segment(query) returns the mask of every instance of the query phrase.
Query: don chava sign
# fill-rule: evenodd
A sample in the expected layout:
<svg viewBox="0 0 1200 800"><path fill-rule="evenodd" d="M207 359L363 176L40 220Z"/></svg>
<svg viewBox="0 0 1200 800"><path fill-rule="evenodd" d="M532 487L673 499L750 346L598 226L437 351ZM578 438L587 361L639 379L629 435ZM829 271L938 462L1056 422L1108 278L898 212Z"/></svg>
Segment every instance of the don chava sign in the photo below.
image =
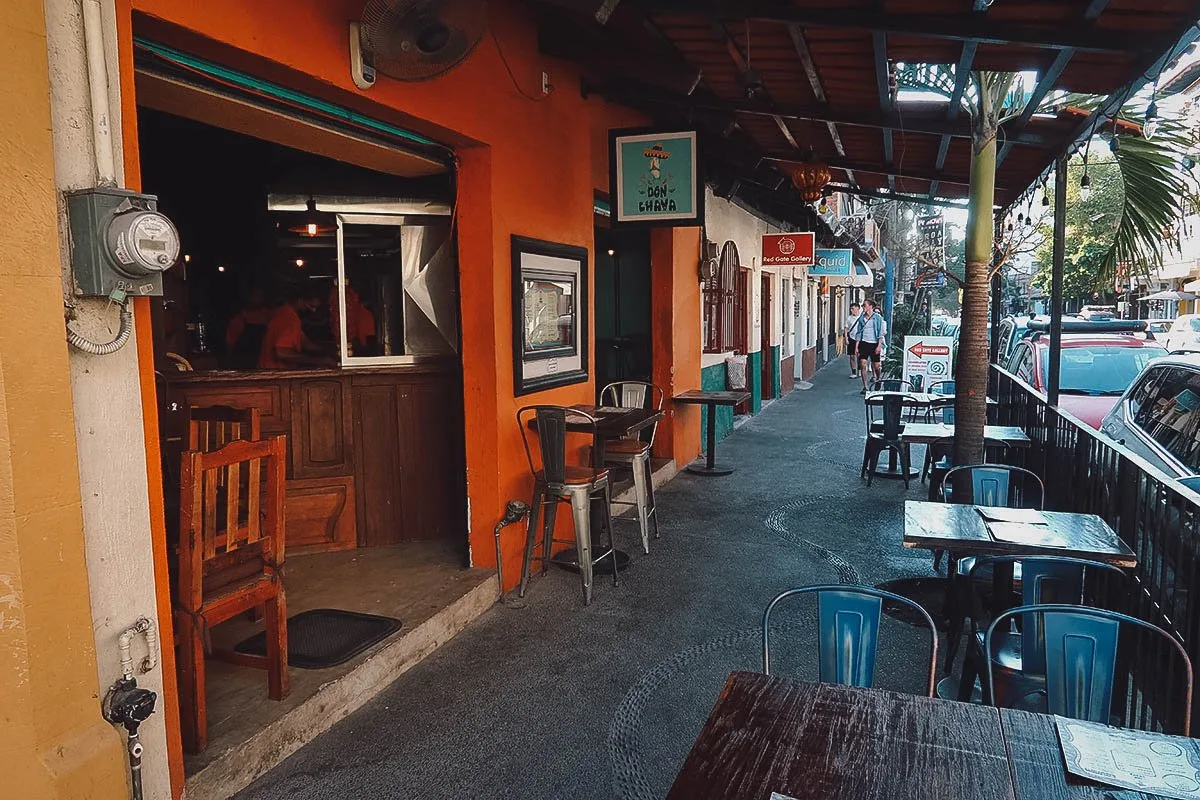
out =
<svg viewBox="0 0 1200 800"><path fill-rule="evenodd" d="M703 183L698 173L697 136L695 131L655 131L647 129L623 129L610 131L610 176L612 200L612 221L614 225L631 224L672 226L701 225L703 218Z"/></svg>
<svg viewBox="0 0 1200 800"><path fill-rule="evenodd" d="M763 266L797 266L808 267L814 264L815 244L815 234L811 232L793 233L763 234L762 239L762 258L761 262Z"/></svg>
<svg viewBox="0 0 1200 800"><path fill-rule="evenodd" d="M906 336L904 342L904 354L903 379L911 384L918 391L923 391L936 382L951 379L953 344L953 337L931 336Z"/></svg>

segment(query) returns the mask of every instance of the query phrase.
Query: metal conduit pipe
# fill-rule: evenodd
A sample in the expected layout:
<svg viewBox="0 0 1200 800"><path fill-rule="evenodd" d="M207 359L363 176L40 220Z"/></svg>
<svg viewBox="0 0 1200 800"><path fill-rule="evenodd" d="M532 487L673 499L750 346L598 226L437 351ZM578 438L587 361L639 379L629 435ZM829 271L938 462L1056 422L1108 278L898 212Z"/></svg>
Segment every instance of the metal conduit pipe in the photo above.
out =
<svg viewBox="0 0 1200 800"><path fill-rule="evenodd" d="M111 135L108 90L109 74L105 56L101 6L99 0L83 0L82 10L91 110L93 139L98 185L116 186L116 174Z"/></svg>
<svg viewBox="0 0 1200 800"><path fill-rule="evenodd" d="M121 633L118 639L122 676L126 679L134 678L134 671L132 653L132 640L139 635L145 634L148 651L140 666L140 672L144 674L155 668L158 662L157 656L158 646L157 628L153 621L145 617L141 617L136 622Z"/></svg>
<svg viewBox="0 0 1200 800"><path fill-rule="evenodd" d="M119 326L116 336L110 341L106 343L93 342L67 327L67 340L70 345L80 351L97 356L105 356L117 352L128 342L133 330L133 315L128 303L123 303L120 312Z"/></svg>
<svg viewBox="0 0 1200 800"><path fill-rule="evenodd" d="M497 575L500 592L499 600L502 605L510 606L516 608L524 607L523 603L510 603L505 595L504 589L501 544L500 534L503 528L522 520L530 513L530 507L521 500L513 499L506 504L504 517L498 522L494 529L497 563Z"/></svg>

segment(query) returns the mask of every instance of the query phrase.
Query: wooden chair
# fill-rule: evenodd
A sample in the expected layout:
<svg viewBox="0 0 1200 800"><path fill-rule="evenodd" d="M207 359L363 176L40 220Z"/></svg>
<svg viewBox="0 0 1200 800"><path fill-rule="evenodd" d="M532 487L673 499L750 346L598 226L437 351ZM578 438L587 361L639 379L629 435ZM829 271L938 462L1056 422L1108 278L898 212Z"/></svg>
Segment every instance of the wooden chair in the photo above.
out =
<svg viewBox="0 0 1200 800"><path fill-rule="evenodd" d="M254 408L239 408L223 405L202 407L188 407L188 450L206 452L217 450L229 443L238 440L258 441L261 437L260 409Z"/></svg>
<svg viewBox="0 0 1200 800"><path fill-rule="evenodd" d="M267 656L223 654L230 662L268 670L268 697L281 701L288 693L286 605L283 583L286 444L283 436L257 441L234 441L213 452L188 451L182 458L179 569L175 625L179 651L181 724L185 747L191 752L202 752L207 744L205 688L205 653L209 628L257 606L266 606Z"/></svg>

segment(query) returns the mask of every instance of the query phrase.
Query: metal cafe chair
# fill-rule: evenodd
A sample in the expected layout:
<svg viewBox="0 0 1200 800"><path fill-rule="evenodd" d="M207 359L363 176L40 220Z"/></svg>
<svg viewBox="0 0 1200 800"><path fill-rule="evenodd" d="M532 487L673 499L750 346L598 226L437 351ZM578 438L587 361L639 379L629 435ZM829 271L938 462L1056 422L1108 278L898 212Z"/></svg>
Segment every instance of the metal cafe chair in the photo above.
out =
<svg viewBox="0 0 1200 800"><path fill-rule="evenodd" d="M860 477L865 477L870 487L879 457L883 452L895 452L902 464L905 488L909 487L910 446L899 438L904 428L903 417L905 409L915 407L918 401L911 395L896 393L868 399L865 404L867 423L867 435ZM882 410L882 420L875 420L873 410L877 408Z"/></svg>
<svg viewBox="0 0 1200 800"><path fill-rule="evenodd" d="M933 383L925 390L927 394L941 398L931 403L927 411L927 421L932 422L936 419L937 412L951 410L951 418L948 424L953 424L953 404L956 393L956 380L941 380Z"/></svg>
<svg viewBox="0 0 1200 800"><path fill-rule="evenodd" d="M1188 654L1176 638L1158 626L1125 614L1091 607L1062 604L1019 605L998 615L987 629L984 640L985 654L990 656L993 646L1013 619L1025 617L1025 629L1033 627L1027 619L1031 616L1041 616L1045 648L1045 708L1047 713L1088 721L1109 724L1113 700L1119 634L1122 625L1133 627L1150 634L1152 639L1166 639L1182 661L1185 687L1179 733L1189 734L1193 692L1193 667ZM996 699L994 658L988 657L987 662L988 697Z"/></svg>
<svg viewBox="0 0 1200 800"><path fill-rule="evenodd" d="M644 553L649 554L650 530L652 526L655 539L659 538L650 456L657 425L657 422L639 436L605 442L605 465L628 467L632 472L635 494L635 502L631 504L620 501L612 501L616 505L633 505L637 507L638 520ZM605 386L601 393L601 404L605 406L662 410L665 394L663 389L651 383L640 381L619 381Z"/></svg>
<svg viewBox="0 0 1200 800"><path fill-rule="evenodd" d="M958 486L960 493L969 490L966 501L974 505L1019 508L1040 509L1044 506L1045 491L1043 482L1036 474L1024 468L1001 464L977 464L952 467L942 477L940 495L948 503L952 495L951 487ZM949 672L957 652L971 598L965 596L963 587L976 562L975 556L958 557L951 553L947 565L948 579L944 611L948 624L945 670ZM995 448L1008 448L1005 443L994 440L985 440L985 455L989 442ZM941 551L936 551L934 565L936 571L940 567Z"/></svg>
<svg viewBox="0 0 1200 800"><path fill-rule="evenodd" d="M914 392L915 390L911 382L901 379L885 378L873 382L871 391L900 392Z"/></svg>
<svg viewBox="0 0 1200 800"><path fill-rule="evenodd" d="M539 515L544 517L541 561L543 575L552 559L553 544L565 542L553 537L558 505L563 502L570 503L573 519L577 560L563 563L579 568L586 606L591 600L594 566L605 559L610 559L614 585L618 584L618 576L610 512L610 487L608 470L594 466L575 466L566 464L567 417L579 418L595 446L597 420L586 412L555 405L532 405L518 409L517 418L529 467L535 481L529 517L519 596L524 597L534 555ZM591 503L594 499L603 502L603 520L608 536L608 548L598 555L593 554L591 522ZM529 439L530 421L536 430L541 469L536 465Z"/></svg>
<svg viewBox="0 0 1200 800"><path fill-rule="evenodd" d="M882 604L885 599L915 610L929 631L930 642L927 695L933 697L936 668L938 640L936 627L930 615L918 604L906 597L867 586L840 584L828 584L794 588L780 593L768 605L763 613L762 631L763 673L771 675L770 624L772 611L785 599L805 594L816 594L818 599L818 641L819 681L865 688L873 686Z"/></svg>
<svg viewBox="0 0 1200 800"><path fill-rule="evenodd" d="M984 634L989 620L1008 608L1018 605L1030 606L1049 603L1081 605L1085 602L1085 589L1090 584L1094 587L1098 576L1117 576L1123 583L1127 576L1119 568L1105 563L1068 557L1044 556L980 557L962 582L962 597L968 603L972 629L964 660L958 700L968 700L976 680L984 675ZM1044 688L1046 661L1043 628L1039 619L1033 625L1023 624L1020 630L1008 629L997 632L995 656L1002 698L1018 698L1028 696ZM1015 573L1019 568L1022 576L1019 598L996 597L993 593L987 600L985 587L992 583L977 580L978 575L1002 564L1011 565Z"/></svg>

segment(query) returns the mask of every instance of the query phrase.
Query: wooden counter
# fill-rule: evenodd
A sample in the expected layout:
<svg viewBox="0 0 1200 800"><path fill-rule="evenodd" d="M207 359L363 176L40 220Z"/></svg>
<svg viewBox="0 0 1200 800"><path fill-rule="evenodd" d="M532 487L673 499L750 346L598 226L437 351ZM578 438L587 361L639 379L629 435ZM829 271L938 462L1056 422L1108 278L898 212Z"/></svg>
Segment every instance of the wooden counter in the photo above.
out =
<svg viewBox="0 0 1200 800"><path fill-rule="evenodd" d="M168 475L168 501L178 490L179 457L186 445L187 407L222 405L259 409L263 436L285 434L288 438L287 539L288 552L322 551L382 545L417 539L447 539L465 542L465 475L461 389L457 364L433 364L380 368L295 371L222 371L169 374L160 390L163 449Z"/></svg>

